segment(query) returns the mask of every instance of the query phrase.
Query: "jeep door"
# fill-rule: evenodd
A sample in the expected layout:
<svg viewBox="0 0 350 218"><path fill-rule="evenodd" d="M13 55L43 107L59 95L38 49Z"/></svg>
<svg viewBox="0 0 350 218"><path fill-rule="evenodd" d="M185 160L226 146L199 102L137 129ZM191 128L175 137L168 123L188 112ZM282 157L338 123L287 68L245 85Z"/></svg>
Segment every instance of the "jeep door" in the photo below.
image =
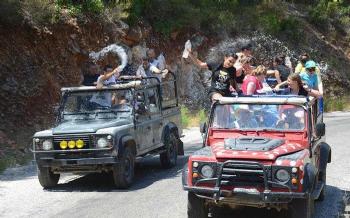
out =
<svg viewBox="0 0 350 218"><path fill-rule="evenodd" d="M161 137L163 126L162 118L161 114L160 105L159 92L157 87L154 87L147 90L148 100L149 104L150 114L152 122L153 136L153 140L154 138L153 144L156 146L160 144L161 142Z"/></svg>
<svg viewBox="0 0 350 218"><path fill-rule="evenodd" d="M154 142L153 131L152 124L153 126L153 121L152 121L149 109L149 104L145 91L136 91L135 98L136 98L135 109L135 114L136 118L135 123L136 130L137 148L140 152L141 153L146 153L152 146Z"/></svg>

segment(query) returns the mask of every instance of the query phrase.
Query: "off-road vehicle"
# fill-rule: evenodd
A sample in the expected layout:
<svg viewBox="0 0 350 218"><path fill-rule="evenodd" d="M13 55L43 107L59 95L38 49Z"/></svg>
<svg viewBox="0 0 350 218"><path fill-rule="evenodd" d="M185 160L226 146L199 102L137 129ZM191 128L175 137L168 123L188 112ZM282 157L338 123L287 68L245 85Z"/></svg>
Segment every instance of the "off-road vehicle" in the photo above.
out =
<svg viewBox="0 0 350 218"><path fill-rule="evenodd" d="M94 87L78 87L62 88L62 99L57 114L57 120L54 128L35 133L33 137L33 153L38 169L38 176L40 184L45 188L53 187L58 183L61 173L68 172L78 173L93 172L112 172L115 185L119 188L128 188L134 180L134 171L135 159L150 154L160 154L161 165L167 168L175 166L177 161L177 155L183 155L183 144L180 139L182 132L180 124L180 110L178 104L177 89L175 76L171 73L171 77L167 82L160 83L158 79L152 77L140 79L131 77L127 80L121 80L118 84L98 89Z"/></svg>
<svg viewBox="0 0 350 218"><path fill-rule="evenodd" d="M188 191L188 217L195 218L207 217L210 210L214 208L212 215L215 216L215 212L228 207L234 208L242 206L274 208L295 218L310 218L313 212L314 200L321 200L325 197L326 175L326 168L331 159L331 147L324 141L325 125L322 120L322 114L318 112L317 99L297 96L251 96L249 97L224 98L213 104L207 124L201 126L201 132L205 134L204 147L191 155L183 171L183 188Z"/></svg>

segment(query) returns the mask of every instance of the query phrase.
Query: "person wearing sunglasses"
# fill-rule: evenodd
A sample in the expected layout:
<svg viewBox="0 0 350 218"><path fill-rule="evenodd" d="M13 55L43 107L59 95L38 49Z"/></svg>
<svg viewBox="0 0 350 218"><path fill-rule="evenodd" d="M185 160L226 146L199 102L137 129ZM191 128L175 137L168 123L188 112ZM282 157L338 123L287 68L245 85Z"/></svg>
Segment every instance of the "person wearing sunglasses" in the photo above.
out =
<svg viewBox="0 0 350 218"><path fill-rule="evenodd" d="M318 90L318 77L316 73L316 64L314 61L310 60L305 63L305 71L300 73L300 77L303 82L310 88L313 89Z"/></svg>

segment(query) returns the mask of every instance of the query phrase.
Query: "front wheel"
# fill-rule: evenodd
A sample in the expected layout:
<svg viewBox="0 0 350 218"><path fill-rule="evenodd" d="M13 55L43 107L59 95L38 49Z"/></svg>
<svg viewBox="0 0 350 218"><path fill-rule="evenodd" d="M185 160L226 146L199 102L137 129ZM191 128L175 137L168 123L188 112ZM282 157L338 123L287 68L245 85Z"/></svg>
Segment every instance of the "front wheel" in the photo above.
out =
<svg viewBox="0 0 350 218"><path fill-rule="evenodd" d="M118 188L124 189L130 187L133 181L134 177L135 156L130 147L125 147L124 151L120 159L120 162L113 167L113 177L115 186Z"/></svg>
<svg viewBox="0 0 350 218"><path fill-rule="evenodd" d="M39 182L43 188L51 188L57 185L60 177L60 174L55 174L52 172L50 167L39 167L38 165L38 176Z"/></svg>
<svg viewBox="0 0 350 218"><path fill-rule="evenodd" d="M174 133L170 133L168 137L165 138L165 147L166 151L160 154L160 159L161 165L165 168L170 168L175 166L177 162L177 156L178 152L177 145L177 139Z"/></svg>
<svg viewBox="0 0 350 218"><path fill-rule="evenodd" d="M291 214L291 218L311 218L313 214L314 210L314 200L311 195L307 195L309 196L305 199L294 199L291 204L289 209Z"/></svg>
<svg viewBox="0 0 350 218"><path fill-rule="evenodd" d="M190 192L188 192L188 203L187 210L188 218L207 218L209 210L207 205L206 204L204 199L197 197L194 193Z"/></svg>
<svg viewBox="0 0 350 218"><path fill-rule="evenodd" d="M323 201L325 197L326 181L326 168L324 171L320 172L320 180L324 183L324 187L323 187L321 192L317 200L318 201Z"/></svg>

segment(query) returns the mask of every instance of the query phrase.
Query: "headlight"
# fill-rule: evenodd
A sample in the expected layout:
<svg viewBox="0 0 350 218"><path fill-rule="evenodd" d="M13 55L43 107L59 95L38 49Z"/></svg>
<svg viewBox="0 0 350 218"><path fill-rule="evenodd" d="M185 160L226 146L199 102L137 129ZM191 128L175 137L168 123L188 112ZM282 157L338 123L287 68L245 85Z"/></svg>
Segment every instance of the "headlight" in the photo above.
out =
<svg viewBox="0 0 350 218"><path fill-rule="evenodd" d="M201 171L200 171L202 176L206 178L212 178L214 174L214 172L213 168L209 165L204 165L201 167Z"/></svg>
<svg viewBox="0 0 350 218"><path fill-rule="evenodd" d="M276 179L281 182L285 182L284 183L289 181L290 179L290 175L288 171L284 169L279 169L278 171L277 169L275 176L276 174Z"/></svg>
<svg viewBox="0 0 350 218"><path fill-rule="evenodd" d="M107 139L105 138L99 138L97 142L97 147L100 148L104 148L108 146L108 144L109 144Z"/></svg>
<svg viewBox="0 0 350 218"><path fill-rule="evenodd" d="M53 144L51 140L50 139L46 139L45 141L44 139L42 146L43 150L47 150L45 151L49 150L52 150L53 148Z"/></svg>

